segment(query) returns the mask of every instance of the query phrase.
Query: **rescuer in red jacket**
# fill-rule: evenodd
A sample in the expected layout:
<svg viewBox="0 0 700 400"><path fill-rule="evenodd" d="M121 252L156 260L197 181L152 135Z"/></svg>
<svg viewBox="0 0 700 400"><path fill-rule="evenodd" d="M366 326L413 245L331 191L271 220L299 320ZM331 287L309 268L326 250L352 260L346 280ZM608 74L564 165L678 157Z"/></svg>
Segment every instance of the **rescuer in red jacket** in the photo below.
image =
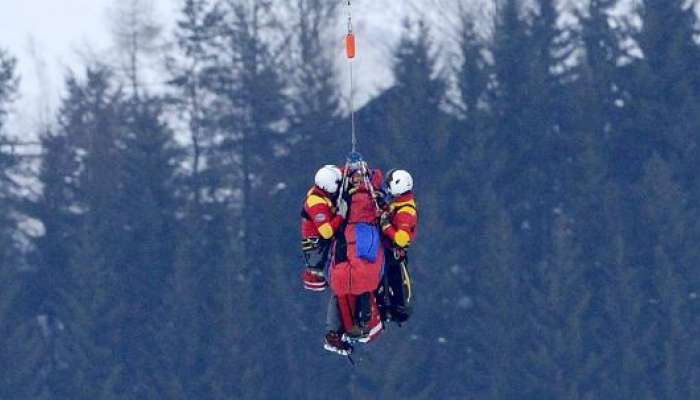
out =
<svg viewBox="0 0 700 400"><path fill-rule="evenodd" d="M302 249L306 266L303 275L304 287L309 290L316 291L323 291L328 285L324 275L324 269L328 262L329 253L331 242L347 215L347 203L341 196L337 196L342 180L342 171L334 165L325 165L316 173L314 186L308 191L303 204L301 227L302 243Z"/></svg>
<svg viewBox="0 0 700 400"><path fill-rule="evenodd" d="M390 240L392 245L402 249L406 249L410 245L416 234L417 222L417 208L414 195L412 191L413 187L413 180L411 175L405 170L392 170L388 172L385 180L384 189L389 197L388 208L382 215L380 220L383 234Z"/></svg>
<svg viewBox="0 0 700 400"><path fill-rule="evenodd" d="M384 319L389 319L400 323L405 321L411 316L411 282L407 262L407 249L415 238L417 230L418 214L417 207L413 191L413 178L406 170L390 170L387 174L383 186L383 191L387 196L385 210L380 219L380 225L384 236L385 258L385 274L382 287L380 288L378 298Z"/></svg>

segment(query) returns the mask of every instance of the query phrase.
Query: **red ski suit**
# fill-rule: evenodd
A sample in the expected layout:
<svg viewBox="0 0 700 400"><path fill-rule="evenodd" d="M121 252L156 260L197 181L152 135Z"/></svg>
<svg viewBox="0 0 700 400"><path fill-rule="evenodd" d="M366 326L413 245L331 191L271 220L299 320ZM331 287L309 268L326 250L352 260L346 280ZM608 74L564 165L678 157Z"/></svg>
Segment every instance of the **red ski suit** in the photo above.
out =
<svg viewBox="0 0 700 400"><path fill-rule="evenodd" d="M340 296L349 294L356 295L375 290L379 284L381 269L383 262L383 252L376 248L377 256L372 260L358 256L357 247L357 224L364 224L376 227L378 220L378 210L370 189L366 182L361 182L353 188L349 204L349 214L344 232L347 245L347 260L333 266L331 278L331 285L336 295ZM373 179L381 183L381 171L373 170Z"/></svg>
<svg viewBox="0 0 700 400"><path fill-rule="evenodd" d="M358 226L362 225L365 232L373 231L378 235L378 210L369 186L365 182L361 182L353 188L349 204L349 213L344 234L347 246L347 259L332 265L331 269L331 287L338 300L338 306L345 331L350 331L355 324L354 315L356 315L356 297L365 293L370 293L371 319L368 325L370 329L368 340L374 339L383 329L374 293L381 281L381 273L384 262L384 253L380 245L373 249L374 253L369 256L361 257L358 253ZM371 170L371 179L373 190L378 190L382 180L381 170ZM378 236L376 243L380 243Z"/></svg>

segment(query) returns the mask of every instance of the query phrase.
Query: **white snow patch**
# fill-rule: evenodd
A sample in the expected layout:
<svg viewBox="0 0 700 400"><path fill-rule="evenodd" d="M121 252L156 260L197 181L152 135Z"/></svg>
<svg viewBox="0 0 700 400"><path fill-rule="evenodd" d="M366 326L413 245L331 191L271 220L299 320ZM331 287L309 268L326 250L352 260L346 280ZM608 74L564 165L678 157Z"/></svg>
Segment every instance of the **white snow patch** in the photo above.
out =
<svg viewBox="0 0 700 400"><path fill-rule="evenodd" d="M463 296L458 300L457 305L459 308L464 309L470 309L472 308L474 303L470 296Z"/></svg>
<svg viewBox="0 0 700 400"><path fill-rule="evenodd" d="M286 189L287 188L287 184L284 182L278 182L273 188L270 192L271 195L274 195Z"/></svg>
<svg viewBox="0 0 700 400"><path fill-rule="evenodd" d="M44 337L49 337L50 333L48 322L48 316L43 314L37 316L37 321L40 327L41 327L42 333Z"/></svg>

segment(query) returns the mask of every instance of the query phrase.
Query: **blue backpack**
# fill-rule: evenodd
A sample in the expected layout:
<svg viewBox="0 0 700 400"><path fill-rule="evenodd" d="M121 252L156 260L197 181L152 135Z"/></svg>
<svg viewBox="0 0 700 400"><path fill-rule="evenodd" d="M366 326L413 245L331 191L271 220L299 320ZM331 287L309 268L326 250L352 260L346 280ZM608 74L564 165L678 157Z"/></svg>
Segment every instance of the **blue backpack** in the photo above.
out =
<svg viewBox="0 0 700 400"><path fill-rule="evenodd" d="M380 235L377 227L373 225L364 223L360 223L355 226L356 232L356 240L357 256L373 263L378 257L378 252L381 251Z"/></svg>

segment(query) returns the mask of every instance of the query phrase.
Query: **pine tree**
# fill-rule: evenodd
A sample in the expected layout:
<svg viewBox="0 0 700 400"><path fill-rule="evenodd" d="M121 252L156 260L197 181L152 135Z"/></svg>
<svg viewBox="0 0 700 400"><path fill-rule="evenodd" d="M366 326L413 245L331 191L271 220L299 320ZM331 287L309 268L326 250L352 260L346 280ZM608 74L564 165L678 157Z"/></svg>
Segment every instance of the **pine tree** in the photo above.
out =
<svg viewBox="0 0 700 400"><path fill-rule="evenodd" d="M337 37L331 34L337 21L336 14L341 3L321 0L295 0L285 7L288 17L281 21L290 35L283 53L287 97L288 124L283 137L277 144L279 156L270 159L264 180L271 185L263 200L266 208L264 222L276 228L267 234L269 243L274 243L278 251L265 257L266 267L266 290L282 298L295 299L288 303L285 315L279 317L277 323L288 327L284 334L285 338L275 349L280 367L294 369L301 359L306 366L286 382L285 392L291 397L315 398L320 393L303 383L312 380L325 381L324 387L332 386L337 377L325 367L327 360L317 357L325 332L324 325L327 297L310 295L300 288L298 277L303 268L299 240L299 214L304 196L312 184L315 170L324 164L340 164L349 150L349 123L340 125L340 104L334 50L338 49Z"/></svg>
<svg viewBox="0 0 700 400"><path fill-rule="evenodd" d="M619 104L624 104L628 99L625 94L621 76L625 70L619 66L627 55L622 43L624 33L617 29L612 29L611 22L622 25L612 14L612 10L617 6L618 0L591 0L585 15L579 15L582 27L578 34L585 53L581 59L578 71L580 75L579 80L581 84L587 91L581 95L582 103L580 121L577 126L585 125L595 132L597 140L603 143L610 143L610 137L621 129L619 121L622 113Z"/></svg>
<svg viewBox="0 0 700 400"><path fill-rule="evenodd" d="M16 68L17 60L6 51L4 49L0 49L0 127L4 126L7 117L9 113L9 106L15 97L19 81L16 72Z"/></svg>
<svg viewBox="0 0 700 400"><path fill-rule="evenodd" d="M205 0L183 0L175 34L177 46L175 53L168 56L167 65L173 90L170 101L174 103L187 129L189 139L184 175L176 181L178 199L183 209L173 262L173 273L169 280L169 292L166 297L167 316L163 323L161 346L168 359L166 363L177 377L170 384L174 397L189 398L211 392L212 377L207 375L206 364L202 360L214 360L218 355L208 354L210 343L220 336L218 330L207 328L219 324L222 314L228 315L228 309L220 303L221 292L228 293L231 289L221 285L226 272L226 260L232 252L227 229L233 229L229 210L219 194L226 191L220 178L220 172L208 158L215 157L221 131L216 125L220 115L216 108L216 88L211 80L216 78L216 59L224 33L225 12L221 2Z"/></svg>
<svg viewBox="0 0 700 400"><path fill-rule="evenodd" d="M42 326L43 340L33 344L44 349L39 353L43 366L44 386L52 398L63 399L73 398L76 394L70 386L69 372L74 365L70 361L70 349L75 342L67 327L73 321L73 314L69 302L75 287L72 277L72 265L71 260L77 251L74 244L77 239L80 217L77 207L78 188L76 184L77 175L79 168L77 148L64 133L52 132L45 132L39 137L43 150L37 178L43 188L37 198L24 202L23 208L26 214L40 222L43 227L43 235L32 238L33 252L31 257L32 269L28 274L22 295L31 300L31 307L28 312L45 321ZM35 326L34 331L40 330ZM38 333L29 331L34 335Z"/></svg>
<svg viewBox="0 0 700 400"><path fill-rule="evenodd" d="M13 218L17 204L17 200L14 193L18 186L12 174L17 172L17 167L19 163L19 158L15 152L9 137L5 131L4 127L10 104L14 99L17 90L18 80L15 70L16 66L16 60L0 48L0 270L8 268L16 262L16 245L14 238L14 231L16 222Z"/></svg>
<svg viewBox="0 0 700 400"><path fill-rule="evenodd" d="M606 189L610 178L616 175L616 166L613 160L618 159L617 150L613 148L614 138L622 133L621 120L623 113L618 105L626 98L621 81L622 69L618 65L625 56L619 32L611 27L611 9L617 4L616 0L595 0L590 2L586 15L580 15L582 25L580 39L585 52L577 68L579 77L573 89L576 98L577 110L572 117L572 128L581 131L578 136L573 158L573 172L565 186L575 200L571 205L575 210L580 227L577 229L583 237L584 254L594 263L599 263L607 249L607 220L602 217L603 210L600 206L604 201Z"/></svg>
<svg viewBox="0 0 700 400"><path fill-rule="evenodd" d="M463 108L457 121L450 127L452 143L448 146L450 163L441 179L436 182L442 187L450 188L453 193L453 200L441 206L440 225L449 226L451 232L442 238L441 243L444 248L441 252L450 265L462 263L466 260L474 259L478 253L478 238L483 229L483 213L480 207L483 190L493 178L494 165L497 163L489 143L494 131L487 123L487 111L482 107L492 68L483 57L486 46L484 39L480 38L475 26L475 17L466 13L461 16L460 45L461 62L456 70L460 101Z"/></svg>
<svg viewBox="0 0 700 400"><path fill-rule="evenodd" d="M0 309L0 320L3 324L2 332L3 338L0 342L0 367L4 369L0 380L0 397L11 399L49 399L61 397L53 397L48 384L51 375L55 373L57 366L50 358L51 349L47 332L43 335L36 319L20 315L15 315L8 325L3 325L8 322L4 318ZM19 276L6 276L2 278L9 278L18 281Z"/></svg>
<svg viewBox="0 0 700 400"><path fill-rule="evenodd" d="M420 311L436 306L446 311L434 317L448 328L439 333L448 341L435 349L436 356L432 360L438 365L442 365L450 372L441 374L441 383L431 393L438 397L468 397L474 394L469 392L482 382L473 372L479 368L479 361L484 354L475 346L482 331L471 321L478 316L477 306L480 294L478 277L483 277L479 271L483 267L482 258L487 251L482 239L489 223L487 209L495 161L489 142L494 130L487 124L487 110L483 107L491 69L484 56L487 44L476 29L476 17L466 13L461 15L460 48L461 61L456 70L461 107L459 116L451 122L448 129L450 142L443 157L449 160L443 172L426 183L440 197L433 197L426 207L436 208L437 219L430 222L431 226L425 226L423 217L419 222L421 231L416 248L423 248L423 230L434 230L437 240L429 244L426 252L416 265L441 265L447 269L448 279L444 276L433 284L439 285L439 296L419 297ZM454 380L464 382L462 387L444 391L436 389ZM421 279L416 281L416 288L428 288ZM450 324L455 319L470 321L464 324ZM442 198L448 201L434 202Z"/></svg>
<svg viewBox="0 0 700 400"><path fill-rule="evenodd" d="M651 347L650 361L660 359L663 366L660 376L649 376L650 380L655 383L656 396L667 398L680 398L689 396L691 390L690 377L695 368L693 360L697 355L690 351L691 343L698 343L691 330L692 318L689 301L691 292L688 283L692 281L690 271L694 266L684 264L685 247L696 247L695 242L689 240L685 195L680 186L673 180L671 167L655 153L645 167L645 175L641 183L642 213L648 226L643 234L648 244L648 260L650 260L652 296L659 302L651 311L651 317L655 322L657 335L654 339L655 346Z"/></svg>
<svg viewBox="0 0 700 400"><path fill-rule="evenodd" d="M288 138L290 142L290 156L285 159L285 163L290 167L301 171L307 169L310 173L320 165L331 163L344 154L336 152L347 148L348 140L334 126L338 117L340 102L336 87L335 67L332 58L335 54L328 50L334 49L329 44L326 32L330 24L337 21L334 16L340 3L325 2L320 0L297 0L290 6L294 25L290 28L294 35L292 45L288 51L290 74L292 78L291 89L294 94L288 97L294 111L290 118L291 125L287 131ZM308 178L304 181L304 186L308 184Z"/></svg>
<svg viewBox="0 0 700 400"><path fill-rule="evenodd" d="M445 96L446 82L441 72L437 68L435 51L427 24L420 19L415 25L406 19L402 36L393 54L392 68L396 84L386 92L386 109L382 110L384 119L376 129L377 133L374 146L384 150L379 159L383 160L392 168L405 168L412 174L415 182L425 182L428 168L440 168L435 163L440 160L441 151L445 152L449 137L446 124L447 120L440 108Z"/></svg>
<svg viewBox="0 0 700 400"><path fill-rule="evenodd" d="M24 299L24 277L19 270L26 269L18 241L19 234L17 225L20 215L21 199L17 193L21 186L16 179L20 164L20 159L5 123L10 111L10 107L17 93L19 79L16 72L16 59L0 47L0 371L0 397L29 399L34 398L46 399L46 376L48 366L46 362L44 346L31 316L32 310Z"/></svg>
<svg viewBox="0 0 700 400"><path fill-rule="evenodd" d="M475 367L475 371L483 372L473 378L478 386L484 385L488 388L486 397L495 399L516 397L523 393L525 380L523 372L524 360L521 356L521 347L527 338L527 330L522 316L527 313L524 300L525 289L521 284L523 272L521 270L522 260L518 252L517 239L508 213L492 188L487 187L484 196L486 227L480 243L484 249L476 272L475 314L471 322L475 325L474 340L478 361Z"/></svg>
<svg viewBox="0 0 700 400"><path fill-rule="evenodd" d="M80 216L76 211L78 191L76 180L80 166L77 147L65 133L46 132L39 138L44 150L37 178L42 185L43 189L40 196L26 207L29 215L41 222L45 233L33 240L35 248L35 267L37 271L28 288L31 297L35 298L39 307L36 311L65 321L66 311L62 304L62 297L71 289L70 278L70 258L74 249L70 245L76 238Z"/></svg>
<svg viewBox="0 0 700 400"><path fill-rule="evenodd" d="M582 263L579 240L576 236L574 220L563 212L556 216L550 242L552 247L547 258L542 262L532 280L530 296L532 300L530 318L532 332L541 332L533 340L533 345L529 353L528 388L536 398L550 398L585 399L592 395L597 370L602 366L602 354L586 350L590 334L594 332L594 326L586 317L591 309L593 293L586 280L591 266Z"/></svg>
<svg viewBox="0 0 700 400"><path fill-rule="evenodd" d="M568 170L566 160L572 153L565 130L568 116L572 108L566 85L569 73L565 63L574 48L567 35L558 25L559 14L552 0L536 2L538 7L533 14L526 13L522 1L508 0L497 9L493 48L496 82L491 91L492 122L495 128L494 147L501 149L502 168L498 172L495 189L504 195L515 222L520 226L528 262L537 263L543 258L545 246L544 238L549 237L549 223L552 210L565 202L562 185Z"/></svg>
<svg viewBox="0 0 700 400"><path fill-rule="evenodd" d="M403 36L394 51L393 68L395 82L393 86L367 106L360 114L360 124L368 132L374 132L372 146L361 146L362 151L367 150L368 159L380 161L387 169L395 168L405 169L411 174L415 182L414 189L417 199L422 227L438 226L438 210L433 208L421 209L421 202L436 204L441 196L430 183L433 179L433 170L448 171L450 161L447 156L451 150L447 148L451 139L450 118L440 109L445 96L446 81L436 66L436 56L427 25L421 20L415 25L405 20ZM411 250L413 258L418 259L425 257L423 252L437 244L431 242L433 235L427 234L422 238L423 244Z"/></svg>
<svg viewBox="0 0 700 400"><path fill-rule="evenodd" d="M484 56L486 49L486 39L482 37L476 26L477 20L475 16L463 10L460 15L459 40L458 44L460 52L461 62L455 72L457 76L457 83L462 109L460 117L464 119L467 131L475 131L474 127L479 126L479 122L483 123L483 108L481 104L485 99L486 90L490 79L489 75L491 71L490 66Z"/></svg>
<svg viewBox="0 0 700 400"><path fill-rule="evenodd" d="M649 388L634 384L644 371L642 347L649 337L646 332L640 337L633 332L642 328L643 313L646 297L640 277L634 266L632 244L628 228L635 219L633 207L621 207L620 204L634 204L625 171L628 164L618 162L628 156L630 148L618 145L625 134L625 118L630 118L630 101L627 78L630 68L624 64L630 56L622 44L628 32L625 25L612 12L619 1L609 0L596 0L590 2L585 13L579 16L581 23L580 39L584 52L577 68L579 76L574 88L578 106L573 118L573 129L581 130L573 159L573 172L567 185L574 200L571 204L582 249L580 261L588 286L593 292L591 308L593 312L587 315L586 324L591 333L585 338L588 348L601 349L604 365L597 379L600 383L595 392L598 397L624 398L650 396Z"/></svg>
<svg viewBox="0 0 700 400"><path fill-rule="evenodd" d="M205 164L203 159L206 153L213 145L215 130L212 121L217 115L208 113L212 100L206 80L208 76L206 72L215 56L216 48L222 29L223 14L218 3L212 4L211 0L184 0L174 36L177 44L177 53L167 56L167 68L171 78L169 82L174 91L172 99L187 125L191 144L191 170L189 181L191 189L188 199L197 206L201 201L203 180L202 175ZM196 207L191 212L197 213Z"/></svg>
<svg viewBox="0 0 700 400"><path fill-rule="evenodd" d="M120 199L119 205L128 237L122 249L124 263L118 271L118 288L125 313L122 317L120 342L125 366L124 386L131 388L127 391L130 397L152 397L145 389L158 391L171 377L167 370L161 370L160 365L164 362L157 334L161 331L166 309L162 299L166 296L167 283L173 273L176 234L179 225L176 220L177 206L174 187L176 166L179 161L179 150L174 143L173 134L162 122L163 104L159 98L149 97L145 92L139 97L133 97L127 102L123 138L122 158L124 167L122 190L114 196Z"/></svg>
<svg viewBox="0 0 700 400"><path fill-rule="evenodd" d="M270 1L256 2L252 4L242 1L231 0L226 3L228 29L226 30L217 64L211 68L209 78L212 92L217 96L220 115L218 128L221 133L220 145L211 156L212 168L217 168L223 187L240 190L240 246L242 266L248 268L258 245L264 242L254 228L253 213L246 212L252 209L260 194L257 189L261 173L266 171L267 159L275 154L275 144L280 136L276 126L285 116L285 106L282 93L283 84L278 73L276 54L272 45L263 39L264 31L274 35L275 18Z"/></svg>
<svg viewBox="0 0 700 400"><path fill-rule="evenodd" d="M61 342L69 349L65 362L71 373L55 380L54 393L65 393L67 398L100 398L103 392L114 392L114 378L119 367L110 349L116 348L117 331L120 321L115 318L120 299L112 289L116 287L114 278L123 262L122 256L124 235L122 218L116 206L120 200L114 194L121 190L121 163L118 149L121 143L118 137L120 93L111 87L109 69L99 67L88 68L84 83L72 75L67 81L68 93L61 108L57 133L45 135L42 140L46 150L39 178L45 186L43 194L32 208L46 228L46 234L37 241L41 268L48 277L40 287L56 287L47 291L44 306L50 318L55 317L66 327Z"/></svg>
<svg viewBox="0 0 700 400"><path fill-rule="evenodd" d="M608 222L606 226L608 233L604 256L600 261L601 267L597 269L598 275L594 282L599 282L600 290L594 309L600 310L597 316L601 320L592 327L595 329L593 345L603 349L606 366L601 372L599 392L599 396L613 399L642 398L651 398L651 386L645 377L647 366L649 344L653 337L653 326L648 325L647 310L649 298L644 281L644 273L635 261L630 229L628 221L633 211L625 207L626 202L621 200L626 194L617 185L606 185L603 189L602 201L599 205L603 213L601 217ZM642 386L638 382L645 382Z"/></svg>
<svg viewBox="0 0 700 400"><path fill-rule="evenodd" d="M156 21L153 0L130 0L115 2L115 8L111 12L111 30L118 53L126 59L119 60L130 88L132 96L138 97L142 93L147 68L145 68L146 62L159 48L159 36L162 30Z"/></svg>
<svg viewBox="0 0 700 400"><path fill-rule="evenodd" d="M215 396L249 397L266 395L243 382L269 381L277 385L285 385L280 379L265 379L267 373L258 364L250 363L237 374L240 380L231 379L231 371L238 368L235 360L255 358L255 354L271 353L270 349L258 350L263 344L246 334L245 326L256 326L261 331L276 333L272 321L256 319L258 315L268 315L273 309L273 299L254 296L269 284L262 274L268 262L275 262L262 256L268 253L270 223L261 217L260 205L268 201L270 190L277 182L266 181L273 163L267 161L276 155L281 137L281 125L286 115L282 81L279 75L278 52L273 39L279 31L275 11L270 1L254 2L230 0L223 3L226 25L215 60L207 70L208 89L215 95L214 109L218 114L216 128L218 132L217 145L209 155L212 176L217 180L215 187L227 214L224 220L229 244L218 271L217 302L223 311L217 322L224 335L218 338L218 345L227 350L210 368L216 382L214 389ZM275 391L273 385L265 389Z"/></svg>
<svg viewBox="0 0 700 400"><path fill-rule="evenodd" d="M494 69L493 74L496 82L489 87L488 102L492 107L490 123L495 127L494 147L499 148L504 153L495 164L500 166L497 174L502 175L509 173L512 168L507 165L519 162L515 159L514 149L525 148L520 142L526 139L511 134L518 131L522 137L527 130L523 127L521 105L528 104L529 94L527 90L526 83L530 77L528 61L530 60L526 51L527 36L527 27L520 17L520 2L516 0L505 0L497 4L491 50L493 54Z"/></svg>
<svg viewBox="0 0 700 400"><path fill-rule="evenodd" d="M693 133L698 130L697 106L700 93L700 74L696 71L700 58L700 48L695 40L697 18L692 7L682 0L662 1L643 1L638 5L642 26L634 37L644 55L633 64L629 89L631 93L630 105L635 118L628 120L626 140L619 146L628 146L628 153L635 155L625 160L633 177L640 177L643 173L644 164L655 151L663 158L674 164L674 169L685 185L694 184L695 168L697 164L697 136Z"/></svg>

